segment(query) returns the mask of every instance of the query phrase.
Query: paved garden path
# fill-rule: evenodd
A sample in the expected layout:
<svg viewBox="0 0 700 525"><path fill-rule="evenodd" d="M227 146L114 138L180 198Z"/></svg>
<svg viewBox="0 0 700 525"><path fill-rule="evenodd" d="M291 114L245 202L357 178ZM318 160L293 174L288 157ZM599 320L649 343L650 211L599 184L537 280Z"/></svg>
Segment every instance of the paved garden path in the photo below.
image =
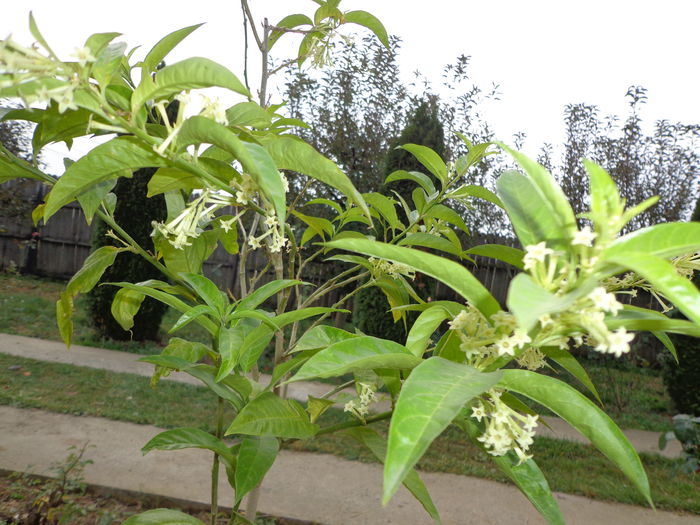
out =
<svg viewBox="0 0 700 525"><path fill-rule="evenodd" d="M208 501L210 473L209 453L197 450L166 452L155 451L143 457L139 450L160 428L95 418L0 406L0 469L45 473L52 463L65 459L68 447L91 443L87 455L94 463L86 467L85 478L87 483L200 502ZM263 485L259 510L271 514L317 521L329 525L399 525L426 525L431 522L410 495L403 488L387 507L380 507L381 466L349 461L332 456L283 450ZM443 473L423 473L423 477L447 525L523 525L544 523L527 501L514 487L492 481ZM0 352L24 357L110 369L115 371L150 375L150 366L136 361L133 354L75 346L69 352L59 343L0 334ZM573 525L611 524L620 525L699 525L700 517L653 511L640 507L596 501L573 495L555 494L569 523ZM230 505L231 494L221 493L221 505ZM291 390L293 396L300 397L311 390ZM312 385L305 387L327 389L327 385ZM227 486L222 478L221 486Z"/></svg>
<svg viewBox="0 0 700 525"><path fill-rule="evenodd" d="M63 343L52 341L5 334L0 334L0 353L46 361L83 366L151 377L154 366L137 360L142 356L125 352L75 345L67 349ZM631 429L623 431L638 452L654 453L673 458L678 457L680 450L679 442L671 441L663 451L658 448L659 433L640 430ZM545 421L551 428L540 425L537 430L538 435L587 443L589 441L564 421L554 417L543 417ZM310 382L288 384L288 397L306 402L308 395L320 397L331 389L332 385ZM202 385L199 381L188 374L175 372L166 379L198 385ZM373 406L377 410L382 411L388 409L388 403L385 401ZM264 383L269 382L269 376L263 376L259 379Z"/></svg>

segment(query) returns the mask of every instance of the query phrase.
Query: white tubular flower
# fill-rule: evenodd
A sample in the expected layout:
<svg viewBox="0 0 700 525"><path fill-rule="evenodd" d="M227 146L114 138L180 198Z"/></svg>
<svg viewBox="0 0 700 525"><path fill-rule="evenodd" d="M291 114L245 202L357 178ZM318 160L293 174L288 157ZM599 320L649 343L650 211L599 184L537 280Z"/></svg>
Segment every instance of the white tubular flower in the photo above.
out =
<svg viewBox="0 0 700 525"><path fill-rule="evenodd" d="M472 412L471 417L475 418L477 421L481 422L482 418L486 417L486 412L485 412L483 404L479 402L476 406L472 407Z"/></svg>
<svg viewBox="0 0 700 525"><path fill-rule="evenodd" d="M248 244L253 250L257 249L261 247L261 241L262 237L256 237L251 235L248 240Z"/></svg>
<svg viewBox="0 0 700 525"><path fill-rule="evenodd" d="M235 222L236 218L237 217L232 217L231 219L227 220L221 220L219 224L222 229L227 233L233 228L234 228L233 223Z"/></svg>
<svg viewBox="0 0 700 525"><path fill-rule="evenodd" d="M496 328L505 328L509 332L516 329L518 325L515 316L507 312L503 311L499 311L491 316L491 320L493 321Z"/></svg>
<svg viewBox="0 0 700 525"><path fill-rule="evenodd" d="M228 121L225 108L218 98L210 99L209 97L202 95L203 103L203 108L200 115L213 120L222 125L228 125Z"/></svg>
<svg viewBox="0 0 700 525"><path fill-rule="evenodd" d="M266 218L264 222L265 225L271 228L275 227L278 225L278 221L276 216L273 214L269 214Z"/></svg>
<svg viewBox="0 0 700 525"><path fill-rule="evenodd" d="M609 334L607 342L607 352L613 354L617 357L620 357L621 355L630 351L629 343L634 339L635 335L634 333L627 333L625 328L622 327L617 330Z"/></svg>
<svg viewBox="0 0 700 525"><path fill-rule="evenodd" d="M529 245L525 247L526 253L523 259L524 267L525 270L533 269L538 262L543 263L546 256L551 255L555 252L551 249L546 247L546 242L541 242L535 245Z"/></svg>
<svg viewBox="0 0 700 525"><path fill-rule="evenodd" d="M75 48L74 53L70 56L77 58L79 64L82 68L88 63L94 62L96 59L92 54L90 50L86 47L82 47L80 48Z"/></svg>
<svg viewBox="0 0 700 525"><path fill-rule="evenodd" d="M280 176L282 180L285 193L288 193L290 188L288 179L287 178L283 172L279 172Z"/></svg>
<svg viewBox="0 0 700 525"><path fill-rule="evenodd" d="M67 110L77 110L78 106L74 103L73 92L72 88L68 87L60 92L60 94L52 95L53 100L55 100L58 104L58 109L59 113L63 113Z"/></svg>
<svg viewBox="0 0 700 525"><path fill-rule="evenodd" d="M543 314L538 319L540 324L542 328L546 328L546 327L554 324L554 322L550 314Z"/></svg>
<svg viewBox="0 0 700 525"><path fill-rule="evenodd" d="M623 308L622 304L617 301L614 294L608 292L602 287L596 287L587 297L593 302L595 307L607 312L617 315L617 312Z"/></svg>
<svg viewBox="0 0 700 525"><path fill-rule="evenodd" d="M575 233L572 240L571 245L578 245L587 247L591 247L595 238L596 238L597 234L591 230L589 226L585 226L585 227Z"/></svg>
<svg viewBox="0 0 700 525"><path fill-rule="evenodd" d="M457 316L453 320L448 323L450 329L455 330L459 330L467 328L469 325L470 318L470 314L465 310L461 310Z"/></svg>
<svg viewBox="0 0 700 525"><path fill-rule="evenodd" d="M525 330L521 329L516 329L510 339L512 344L516 347L521 348L526 344L531 342L531 338L530 338Z"/></svg>
<svg viewBox="0 0 700 525"><path fill-rule="evenodd" d="M515 356L515 346L509 337L504 337L496 341L495 345L499 356L508 355Z"/></svg>

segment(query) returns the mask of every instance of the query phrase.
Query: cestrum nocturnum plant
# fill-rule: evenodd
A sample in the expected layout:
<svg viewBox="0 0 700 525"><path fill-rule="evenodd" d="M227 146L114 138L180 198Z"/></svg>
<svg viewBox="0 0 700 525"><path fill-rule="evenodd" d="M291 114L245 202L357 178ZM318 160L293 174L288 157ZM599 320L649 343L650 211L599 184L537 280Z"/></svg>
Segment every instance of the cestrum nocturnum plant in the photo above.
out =
<svg viewBox="0 0 700 525"><path fill-rule="evenodd" d="M601 167L584 160L590 179L590 211L577 219L559 186L544 168L500 143L473 144L463 135L464 154L448 163L429 148L414 144L401 145L424 166L425 172L397 170L385 180L413 183L412 202L374 192L360 194L339 167L292 133L302 123L285 117L282 104L271 104L266 90L269 77L290 63L326 62L331 41L345 24L364 26L388 46L384 25L366 11L340 11L338 0L317 0L313 15L291 14L275 24L255 25L247 0L240 3L264 65L257 103L246 85L225 67L202 57L161 65L169 52L199 26L185 27L166 36L137 62L116 33L95 33L65 61L55 54L30 18L36 45L25 47L8 38L0 42L0 97L21 100L25 108L1 110L0 118L35 122L34 159L45 145L95 134L108 139L74 163L57 180L0 146L0 183L21 177L39 180L51 189L32 217L48 222L63 206L77 200L89 221L96 215L107 223L120 247L104 246L90 255L56 303L60 335L70 345L74 296L89 291L121 252L136 252L161 271L163 279L120 284L111 311L127 331L146 296L164 302L180 314L169 333L195 322L210 336L206 343L172 337L160 354L142 358L155 366L153 382L174 371L194 376L215 394L215 433L189 427L164 431L145 444L143 451L197 447L212 451L212 517L218 513L218 468L223 465L231 486L231 523L247 523L256 513L257 493L283 442L343 430L367 447L384 465L384 503L404 484L438 524L441 517L414 467L433 440L452 423L517 485L549 523L563 523L563 516L537 464L535 432L539 419L525 401L537 402L572 424L609 458L651 504L650 486L637 454L617 426L594 402L566 383L537 371L554 361L598 397L595 387L569 349L585 344L602 354L625 355L636 332L651 331L674 353L665 331L700 337L700 293L688 280L699 267L700 231L698 224L660 224L621 236L621 229L656 200L652 199L627 209L611 177ZM148 195L166 195L167 219L153 224L153 249L140 247L115 220L113 188L118 178L144 167L157 168L148 185ZM406 322L408 310L420 312L402 344L323 324L365 286L378 286L386 295L396 321ZM463 219L449 204L481 198L506 211L523 250L493 244L464 249L458 233L470 234ZM501 305L464 265L472 254L501 260L521 271L510 283L506 304ZM285 397L284 382L343 376L350 374L357 393L349 402L342 385L302 403ZM486 156L501 152L511 155L522 169L501 174L496 193L470 184L470 173ZM221 289L203 274L203 265L218 246L240 258L235 289ZM424 302L410 284L419 273L438 279L461 300ZM688 320L670 319L661 312L625 304L620 297L638 290L649 292L664 305L677 307ZM275 42L289 33L301 39L296 57L271 70L269 56ZM141 521L199 523L179 512L159 508L126 520L131 525ZM339 267L326 281L312 285L305 280L309 262L323 258ZM338 199L319 199L307 191L312 180L330 187ZM236 101L230 107L200 90L221 87ZM269 348L273 363L270 377L259 375L259 360ZM253 249L264 259L264 271L248 267ZM330 307L317 305L336 289L343 293ZM347 418L339 425L324 418L331 408ZM387 437L375 429L374 423L391 419ZM376 414L379 396L389 399L391 409ZM332 211L317 218L308 209L320 204Z"/></svg>

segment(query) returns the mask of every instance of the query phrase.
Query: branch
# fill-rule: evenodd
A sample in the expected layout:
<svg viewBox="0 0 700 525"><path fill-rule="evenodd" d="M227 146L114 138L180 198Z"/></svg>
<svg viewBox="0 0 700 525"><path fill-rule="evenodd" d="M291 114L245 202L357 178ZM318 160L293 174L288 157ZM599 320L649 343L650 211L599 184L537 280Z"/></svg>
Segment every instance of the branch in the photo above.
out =
<svg viewBox="0 0 700 525"><path fill-rule="evenodd" d="M254 37L258 47L261 52L263 52L263 43L259 36L254 24L254 19L250 10L247 0L241 0L241 4L250 22L250 26Z"/></svg>

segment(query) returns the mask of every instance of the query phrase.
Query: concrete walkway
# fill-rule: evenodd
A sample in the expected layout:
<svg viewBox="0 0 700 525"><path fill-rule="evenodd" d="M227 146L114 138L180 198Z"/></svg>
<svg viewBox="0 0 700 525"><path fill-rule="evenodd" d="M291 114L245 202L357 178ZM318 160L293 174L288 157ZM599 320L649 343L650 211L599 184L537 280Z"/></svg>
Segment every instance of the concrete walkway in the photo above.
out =
<svg viewBox="0 0 700 525"><path fill-rule="evenodd" d="M156 451L142 457L139 449L161 429L152 426L0 406L0 468L44 474L52 463L65 459L69 447L90 443L86 456L95 462L84 469L87 483L206 503L210 489L211 454L202 450ZM327 455L283 451L266 478L261 491L260 510L268 514L315 521L329 525L427 525L433 522L403 487L386 508L380 505L382 470L380 465L353 462ZM491 481L450 474L424 473L423 478L442 516L445 525L532 525L545 523L515 487ZM569 525L699 525L700 517L651 510L640 507L595 501L578 496L555 494ZM232 496L222 475L220 505L230 506Z"/></svg>
<svg viewBox="0 0 700 525"><path fill-rule="evenodd" d="M141 356L125 352L75 345L68 349L60 342L4 334L0 334L0 353L45 361L76 365L150 377L153 372L153 365L138 361ZM630 429L623 431L638 452L661 454L666 457L675 458L679 456L681 449L678 441L671 441L663 451L658 448L659 433L647 431ZM589 441L563 420L553 417L544 417L545 422L550 426L551 430L542 425L537 427L537 435L542 436L570 440L587 444ZM288 396L305 403L309 395L319 397L332 389L332 385L309 382L288 384ZM198 385L202 385L199 381L188 374L175 372L166 379ZM378 411L388 410L388 402L380 403L373 406ZM261 376L261 382L266 383L270 380L269 376ZM354 395L354 390L348 390L350 394Z"/></svg>

